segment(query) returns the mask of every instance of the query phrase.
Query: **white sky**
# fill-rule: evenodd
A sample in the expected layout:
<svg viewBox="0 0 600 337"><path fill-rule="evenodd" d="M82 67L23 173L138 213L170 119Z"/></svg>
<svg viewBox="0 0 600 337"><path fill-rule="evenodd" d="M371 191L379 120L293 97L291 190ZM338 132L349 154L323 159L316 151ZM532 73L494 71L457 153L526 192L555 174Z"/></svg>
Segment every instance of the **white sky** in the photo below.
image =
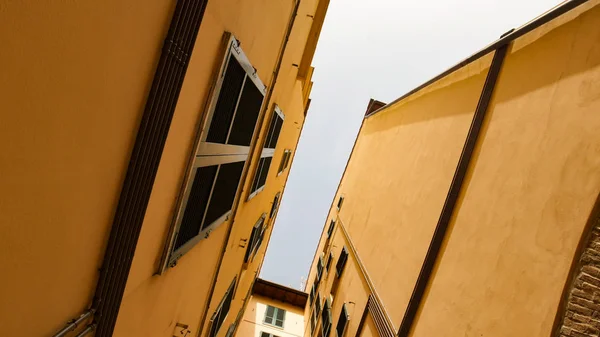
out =
<svg viewBox="0 0 600 337"><path fill-rule="evenodd" d="M331 0L313 63L315 70L313 78L312 101L291 170L261 274L263 278L301 290L302 279L306 277L334 195L348 158L369 99L373 98L388 103L492 42L509 29L516 28L560 3L560 0L379 0Z"/></svg>

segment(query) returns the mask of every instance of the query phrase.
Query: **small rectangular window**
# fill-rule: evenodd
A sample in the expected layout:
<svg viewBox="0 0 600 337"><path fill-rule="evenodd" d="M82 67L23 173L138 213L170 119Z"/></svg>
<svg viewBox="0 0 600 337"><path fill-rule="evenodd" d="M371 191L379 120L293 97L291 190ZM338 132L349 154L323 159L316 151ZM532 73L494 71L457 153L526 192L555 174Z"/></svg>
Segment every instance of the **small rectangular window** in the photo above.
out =
<svg viewBox="0 0 600 337"><path fill-rule="evenodd" d="M282 157L281 160L278 171L278 175L280 175L288 166L291 154L291 150L287 149L285 149Z"/></svg>
<svg viewBox="0 0 600 337"><path fill-rule="evenodd" d="M339 211L341 208L344 201L344 196L340 196L340 197L337 204L337 210Z"/></svg>
<svg viewBox="0 0 600 337"><path fill-rule="evenodd" d="M230 307L232 301L234 296L234 292L236 281L235 277L232 282L224 295L224 296L216 310L211 317L210 322L210 328L208 336L211 337L215 337L219 331L228 314Z"/></svg>
<svg viewBox="0 0 600 337"><path fill-rule="evenodd" d="M335 226L335 221L333 220L331 220L330 224L327 231L327 237L330 238L333 233Z"/></svg>
<svg viewBox="0 0 600 337"><path fill-rule="evenodd" d="M315 305L315 311L317 315L319 315L321 310L321 301L320 294L317 294Z"/></svg>
<svg viewBox="0 0 600 337"><path fill-rule="evenodd" d="M261 332L261 337L279 337L279 336L265 332Z"/></svg>
<svg viewBox="0 0 600 337"><path fill-rule="evenodd" d="M268 305L265 314L264 323L276 326L282 328L284 327L284 324L286 311L282 309Z"/></svg>
<svg viewBox="0 0 600 337"><path fill-rule="evenodd" d="M349 320L349 316L346 304L344 303L337 323L336 328L337 337L343 337L343 335L346 329L347 324Z"/></svg>
<svg viewBox="0 0 600 337"><path fill-rule="evenodd" d="M317 272L315 280L315 284L317 285L318 288L318 285L321 279L323 272L324 266L323 257L322 254L319 258L317 265Z"/></svg>
<svg viewBox="0 0 600 337"><path fill-rule="evenodd" d="M342 251L340 254L340 256L336 265L336 275L338 278L341 277L343 271L348 257L348 252L346 247L343 247Z"/></svg>
<svg viewBox="0 0 600 337"><path fill-rule="evenodd" d="M323 337L328 337L330 332L332 323L331 310L331 303L327 299L324 304L323 309L321 314L322 324L322 333Z"/></svg>
<svg viewBox="0 0 600 337"><path fill-rule="evenodd" d="M310 322L311 326L311 337L313 333L314 332L317 320L318 315L313 309L313 312L311 314L311 318Z"/></svg>
<svg viewBox="0 0 600 337"><path fill-rule="evenodd" d="M334 258L334 256L332 252L330 252L328 258L325 268L326 268L327 272L329 272L332 261Z"/></svg>
<svg viewBox="0 0 600 337"><path fill-rule="evenodd" d="M283 114L277 105L275 105L269 122L267 131L258 165L256 169L252 185L250 191L249 199L261 191L265 184L274 153L284 120Z"/></svg>
<svg viewBox="0 0 600 337"><path fill-rule="evenodd" d="M279 204L281 192L278 192L275 196L272 204L270 214L270 218L273 218L275 215L277 211Z"/></svg>
<svg viewBox="0 0 600 337"><path fill-rule="evenodd" d="M263 214L255 224L252 229L252 231L247 243L246 253L244 259L244 263L248 263L253 259L261 244L264 233L264 221L267 214Z"/></svg>
<svg viewBox="0 0 600 337"><path fill-rule="evenodd" d="M316 289L314 283L312 285L309 297L309 305L313 306L314 298L316 293Z"/></svg>

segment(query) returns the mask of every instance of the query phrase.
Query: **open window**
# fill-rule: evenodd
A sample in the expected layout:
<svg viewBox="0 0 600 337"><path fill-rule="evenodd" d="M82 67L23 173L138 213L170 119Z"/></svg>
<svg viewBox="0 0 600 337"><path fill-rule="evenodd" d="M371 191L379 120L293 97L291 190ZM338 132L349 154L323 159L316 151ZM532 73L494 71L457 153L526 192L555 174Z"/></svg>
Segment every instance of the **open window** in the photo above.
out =
<svg viewBox="0 0 600 337"><path fill-rule="evenodd" d="M284 170L288 167L292 151L289 149L285 149L280 163L277 175L279 176Z"/></svg>
<svg viewBox="0 0 600 337"><path fill-rule="evenodd" d="M242 175L246 168L253 144L265 92L265 87L258 77L255 70L242 51L236 39L229 34L225 41L223 61L219 70L215 75L215 82L204 112L200 130L198 134L181 191L172 226L160 271L164 271L167 265L174 266L179 258L201 240L208 237L209 233L228 219L239 196Z"/></svg>
<svg viewBox="0 0 600 337"><path fill-rule="evenodd" d="M272 219L275 215L278 209L280 201L280 198L281 192L278 192L275 196L272 204L270 213L269 217Z"/></svg>
<svg viewBox="0 0 600 337"><path fill-rule="evenodd" d="M273 110L270 116L268 127L261 154L254 176L248 199L250 199L264 189L275 150L284 121L284 116L278 106L275 104Z"/></svg>
<svg viewBox="0 0 600 337"><path fill-rule="evenodd" d="M327 337L329 336L332 324L331 304L330 299L327 299L324 303L321 315L322 323L321 321L322 335L323 337Z"/></svg>
<svg viewBox="0 0 600 337"><path fill-rule="evenodd" d="M208 337L215 337L218 333L220 329L228 314L234 295L236 282L236 278L234 278L232 282L223 297L219 305L211 317L210 322L210 328L209 332Z"/></svg>
<svg viewBox="0 0 600 337"><path fill-rule="evenodd" d="M347 308L346 303L344 303L341 310L336 327L336 331L337 337L343 337L344 333L346 330L347 325L350 318Z"/></svg>
<svg viewBox="0 0 600 337"><path fill-rule="evenodd" d="M251 262L254 258L263 239L265 230L264 221L265 223L266 214L263 213L259 219L255 224L252 229L252 231L247 243L246 252L244 260L244 264L245 263Z"/></svg>
<svg viewBox="0 0 600 337"><path fill-rule="evenodd" d="M340 196L337 204L337 210L340 211L344 201L344 196Z"/></svg>

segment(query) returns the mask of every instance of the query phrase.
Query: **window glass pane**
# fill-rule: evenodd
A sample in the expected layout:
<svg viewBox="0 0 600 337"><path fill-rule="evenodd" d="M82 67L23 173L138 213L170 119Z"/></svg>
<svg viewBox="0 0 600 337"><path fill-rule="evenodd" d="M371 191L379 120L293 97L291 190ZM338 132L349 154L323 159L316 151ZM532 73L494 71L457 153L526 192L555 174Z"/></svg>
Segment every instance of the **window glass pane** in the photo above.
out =
<svg viewBox="0 0 600 337"><path fill-rule="evenodd" d="M274 120L272 133L270 138L265 146L266 148L270 148L274 149L276 146L281 130L283 122L283 120L275 111L273 116Z"/></svg>
<svg viewBox="0 0 600 337"><path fill-rule="evenodd" d="M216 105L207 136L206 142L225 143L228 134L235 109L246 73L235 57L231 56L229 59L225 75Z"/></svg>
<svg viewBox="0 0 600 337"><path fill-rule="evenodd" d="M243 88L242 93L228 139L227 143L234 145L249 146L255 129L263 99L263 95L252 81L248 79L245 83Z"/></svg>
<svg viewBox="0 0 600 337"><path fill-rule="evenodd" d="M270 337L270 334L265 332L261 332L261 337Z"/></svg>
<svg viewBox="0 0 600 337"><path fill-rule="evenodd" d="M272 157L265 157L260 159L261 165L261 167L260 172L256 172L258 173L256 186L254 190L254 191L257 190L265 185L268 173L272 159Z"/></svg>
<svg viewBox="0 0 600 337"><path fill-rule="evenodd" d="M275 325L281 327L283 327L285 315L285 310L284 310L277 308L276 313L276 320Z"/></svg>
<svg viewBox="0 0 600 337"><path fill-rule="evenodd" d="M267 308L265 316L265 323L273 324L275 313L275 308L271 306L267 306Z"/></svg>
<svg viewBox="0 0 600 337"><path fill-rule="evenodd" d="M211 224L227 212L231 210L245 162L236 162L234 163L222 164L218 173L210 202L205 219L203 223L203 229Z"/></svg>
<svg viewBox="0 0 600 337"><path fill-rule="evenodd" d="M201 167L196 170L196 171L183 216L176 241L174 245L173 250L177 249L196 236L200 231L202 220L204 216L210 193L217 171L218 165Z"/></svg>

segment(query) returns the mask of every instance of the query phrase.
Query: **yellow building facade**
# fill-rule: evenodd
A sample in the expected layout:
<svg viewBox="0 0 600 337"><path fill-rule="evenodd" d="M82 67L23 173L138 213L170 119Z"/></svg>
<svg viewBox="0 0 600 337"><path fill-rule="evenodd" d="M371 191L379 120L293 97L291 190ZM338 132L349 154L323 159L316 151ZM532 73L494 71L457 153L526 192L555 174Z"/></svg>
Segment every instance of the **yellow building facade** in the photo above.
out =
<svg viewBox="0 0 600 337"><path fill-rule="evenodd" d="M252 287L251 296L247 298L244 311L237 318L237 323L230 325L232 335L233 337L233 327L238 326L234 336L244 337L300 337L304 336L304 311L308 296L306 293L261 279L256 279Z"/></svg>
<svg viewBox="0 0 600 337"><path fill-rule="evenodd" d="M243 306L261 265L309 103L312 71L311 63L329 0L254 1L250 0L110 1L76 2L0 1L1 76L0 175L0 261L4 267L0 283L0 331L7 336L86 336L225 336Z"/></svg>
<svg viewBox="0 0 600 337"><path fill-rule="evenodd" d="M371 102L333 202L310 271L306 291L310 293L305 336L336 337L357 336L596 336L600 331L597 295L600 291L600 261L597 249L600 226L598 198L600 189L600 1L569 1L503 36L499 40L411 92L378 109Z"/></svg>

